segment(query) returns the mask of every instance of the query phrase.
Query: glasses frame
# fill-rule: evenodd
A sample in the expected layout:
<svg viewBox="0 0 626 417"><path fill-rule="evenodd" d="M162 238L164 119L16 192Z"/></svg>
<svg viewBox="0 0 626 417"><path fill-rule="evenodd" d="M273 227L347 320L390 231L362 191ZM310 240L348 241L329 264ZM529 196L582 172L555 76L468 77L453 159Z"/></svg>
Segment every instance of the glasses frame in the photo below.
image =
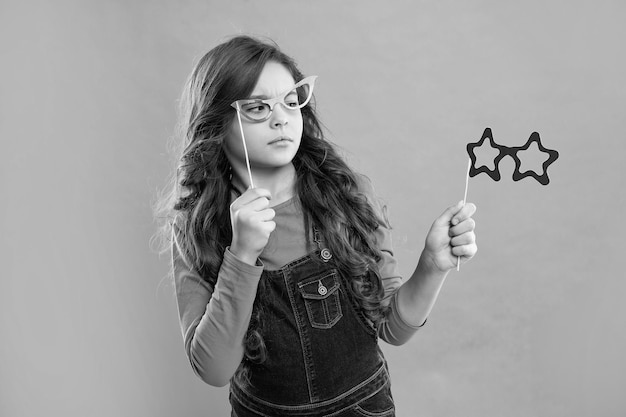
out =
<svg viewBox="0 0 626 417"><path fill-rule="evenodd" d="M296 110L305 107L310 101L313 95L313 90L317 76L314 75L304 78L286 91L274 98L264 99L253 98L236 100L230 105L247 120L254 123L260 123L266 121L271 117L276 104L282 104L286 110ZM307 98L303 103L299 103L298 107L290 107L285 103L285 99L292 91L308 83L310 86L309 94ZM267 116L262 119L253 119L241 110L245 104L262 103L268 105L270 110Z"/></svg>

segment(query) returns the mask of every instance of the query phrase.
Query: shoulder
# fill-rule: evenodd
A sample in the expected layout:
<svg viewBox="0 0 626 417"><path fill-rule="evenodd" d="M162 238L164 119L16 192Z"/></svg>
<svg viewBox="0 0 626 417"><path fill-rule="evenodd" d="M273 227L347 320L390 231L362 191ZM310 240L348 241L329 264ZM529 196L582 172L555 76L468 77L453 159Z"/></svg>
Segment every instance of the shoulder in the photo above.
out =
<svg viewBox="0 0 626 417"><path fill-rule="evenodd" d="M359 173L355 173L356 186L358 191L363 194L369 199L375 198L376 194L372 182L369 177L363 174Z"/></svg>
<svg viewBox="0 0 626 417"><path fill-rule="evenodd" d="M191 263L186 255L187 253L184 246L184 240L185 226L183 216L179 214L177 214L171 224L171 252L173 265L176 267L182 262L186 268L191 269Z"/></svg>
<svg viewBox="0 0 626 417"><path fill-rule="evenodd" d="M369 177L360 173L355 174L358 192L364 196L374 211L379 220L382 225L388 225L387 214L386 215L387 207L383 200L377 195L373 184Z"/></svg>

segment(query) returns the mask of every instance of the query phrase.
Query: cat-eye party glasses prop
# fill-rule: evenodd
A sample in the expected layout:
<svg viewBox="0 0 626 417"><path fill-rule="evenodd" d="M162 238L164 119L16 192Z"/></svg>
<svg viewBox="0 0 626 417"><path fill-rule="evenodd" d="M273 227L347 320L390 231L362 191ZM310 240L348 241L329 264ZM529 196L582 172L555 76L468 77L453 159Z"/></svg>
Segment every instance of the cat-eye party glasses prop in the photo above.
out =
<svg viewBox="0 0 626 417"><path fill-rule="evenodd" d="M237 115L240 128L244 151L250 183L250 188L254 188L247 148L242 123L242 116L248 121L254 123L260 123L268 120L271 116L276 105L281 105L287 110L292 111L301 109L309 103L312 97L315 81L318 76L309 76L296 83L295 86L273 98L268 98L261 96L248 98L234 101L231 106L237 110Z"/></svg>
<svg viewBox="0 0 626 417"><path fill-rule="evenodd" d="M285 109L290 110L300 109L307 105L311 99L314 86L317 75L304 78L293 87L274 98L268 98L261 96L238 100L230 104L237 110L243 117L252 122L263 122L270 118L274 108L277 104L281 104Z"/></svg>

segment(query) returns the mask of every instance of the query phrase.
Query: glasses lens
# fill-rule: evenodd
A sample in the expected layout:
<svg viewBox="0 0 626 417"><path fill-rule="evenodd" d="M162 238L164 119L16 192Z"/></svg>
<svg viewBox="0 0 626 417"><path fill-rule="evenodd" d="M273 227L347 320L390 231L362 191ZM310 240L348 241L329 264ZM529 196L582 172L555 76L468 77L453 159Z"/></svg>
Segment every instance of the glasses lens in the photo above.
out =
<svg viewBox="0 0 626 417"><path fill-rule="evenodd" d="M270 106L267 104L260 101L250 101L252 102L245 103L241 105L241 109L245 116L253 120L264 120L269 116L270 112Z"/></svg>
<svg viewBox="0 0 626 417"><path fill-rule="evenodd" d="M298 108L304 107L309 101L311 97L312 93L312 89L310 83L306 83L296 88L297 97L298 103Z"/></svg>
<svg viewBox="0 0 626 417"><path fill-rule="evenodd" d="M287 109L299 109L305 106L309 100L311 95L311 89L309 84L305 84L295 88L289 92L284 96L284 104Z"/></svg>

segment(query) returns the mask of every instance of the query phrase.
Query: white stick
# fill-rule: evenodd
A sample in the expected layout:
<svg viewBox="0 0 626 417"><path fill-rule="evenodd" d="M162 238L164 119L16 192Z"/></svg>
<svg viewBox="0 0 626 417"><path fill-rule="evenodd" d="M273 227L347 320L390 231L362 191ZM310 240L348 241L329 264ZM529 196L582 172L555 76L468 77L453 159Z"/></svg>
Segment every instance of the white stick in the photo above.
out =
<svg viewBox="0 0 626 417"><path fill-rule="evenodd" d="M240 129L243 146L249 177L250 184L250 188L254 188L249 159L246 143L244 135L243 129L240 112L239 103L235 103L237 104L237 113Z"/></svg>
<svg viewBox="0 0 626 417"><path fill-rule="evenodd" d="M469 174L471 166L471 159L472 158L468 159L468 163L466 175L465 184L465 188L463 201L463 205L465 205L467 197L469 178ZM457 259L457 271L460 271L460 256L458 256Z"/></svg>

